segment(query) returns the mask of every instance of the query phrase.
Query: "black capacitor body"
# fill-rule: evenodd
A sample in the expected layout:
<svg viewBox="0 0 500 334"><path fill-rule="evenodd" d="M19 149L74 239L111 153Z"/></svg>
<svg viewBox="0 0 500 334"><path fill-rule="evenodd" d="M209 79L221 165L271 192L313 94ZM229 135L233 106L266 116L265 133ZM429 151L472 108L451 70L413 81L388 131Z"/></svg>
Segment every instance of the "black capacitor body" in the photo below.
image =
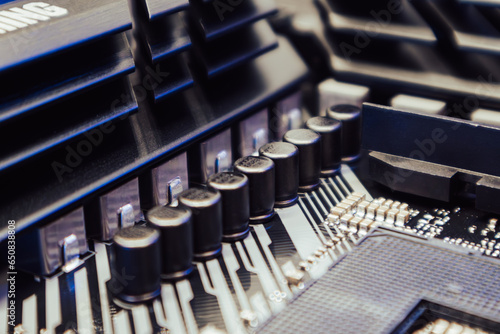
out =
<svg viewBox="0 0 500 334"><path fill-rule="evenodd" d="M311 130L317 132L321 137L321 172L322 176L331 176L340 169L342 157L342 122L326 117L312 117L306 122L306 126Z"/></svg>
<svg viewBox="0 0 500 334"><path fill-rule="evenodd" d="M220 172L209 177L208 182L209 186L221 192L222 200L223 241L234 241L244 239L249 231L250 206L249 191L249 184L248 179L244 174L235 172Z"/></svg>
<svg viewBox="0 0 500 334"><path fill-rule="evenodd" d="M184 191L180 194L178 199L180 204L189 208L192 212L193 230L193 243L194 253L193 255L195 260L207 260L215 257L219 255L221 251L222 233L222 208L221 195L217 190L210 188L193 187Z"/></svg>
<svg viewBox="0 0 500 334"><path fill-rule="evenodd" d="M342 160L346 162L356 161L360 156L361 144L361 110L359 107L352 105L342 104L330 107L327 111L327 116L331 118L342 122Z"/></svg>
<svg viewBox="0 0 500 334"><path fill-rule="evenodd" d="M114 289L118 298L130 303L141 302L151 299L159 295L161 287L161 280L160 275L161 265L160 258L161 254L160 245L160 235L158 231L152 228L141 226L131 226L119 230L115 235L113 239L112 254L112 261L113 273L121 276L113 279L115 280ZM126 282L122 283L125 276ZM119 283L120 288L116 287Z"/></svg>
<svg viewBox="0 0 500 334"><path fill-rule="evenodd" d="M193 269L192 263L193 259L193 237L192 214L189 208L185 207L179 207L157 206L147 212L146 217L149 224L159 230L160 234L161 254L161 274L163 279L178 279L187 276Z"/></svg>
<svg viewBox="0 0 500 334"><path fill-rule="evenodd" d="M321 139L320 135L313 131L308 129L297 129L293 130L286 132L283 138L284 141L293 144L299 148L299 190L304 191L310 191L315 189L320 185L321 165Z"/></svg>
<svg viewBox="0 0 500 334"><path fill-rule="evenodd" d="M274 210L275 198L275 172L273 160L263 157L247 156L236 161L234 165L234 170L246 175L249 181L250 209L250 223L264 223L270 221L275 214Z"/></svg>
<svg viewBox="0 0 500 334"><path fill-rule="evenodd" d="M275 207L287 207L296 203L298 199L299 177L299 150L295 145L285 142L274 142L263 145L259 150L259 154L273 160L275 167Z"/></svg>

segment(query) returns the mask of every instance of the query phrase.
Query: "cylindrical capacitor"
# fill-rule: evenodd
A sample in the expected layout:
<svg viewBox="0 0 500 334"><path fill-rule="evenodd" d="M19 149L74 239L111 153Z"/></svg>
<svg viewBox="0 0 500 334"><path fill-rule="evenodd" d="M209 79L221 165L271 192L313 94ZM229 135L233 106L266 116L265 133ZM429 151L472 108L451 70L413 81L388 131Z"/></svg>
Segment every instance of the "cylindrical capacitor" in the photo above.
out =
<svg viewBox="0 0 500 334"><path fill-rule="evenodd" d="M192 211L193 225L193 234L194 256L194 260L207 260L215 257L219 255L221 251L222 233L222 209L221 196L218 190L207 188L193 187L181 193L178 199L181 205L188 207Z"/></svg>
<svg viewBox="0 0 500 334"><path fill-rule="evenodd" d="M320 134L321 138L321 174L324 176L330 176L339 170L341 162L342 156L341 136L342 124L340 121L325 117L312 117L306 122L306 126L311 130Z"/></svg>
<svg viewBox="0 0 500 334"><path fill-rule="evenodd" d="M361 142L361 110L358 106L342 104L333 106L328 109L327 112L328 117L342 122L342 160L347 162L356 160L360 156Z"/></svg>
<svg viewBox="0 0 500 334"><path fill-rule="evenodd" d="M152 228L141 226L133 226L120 229L113 238L114 243L112 247L112 260L113 272L119 275L125 272L127 279L126 284L122 284L121 289L117 289L116 293L117 297L127 302L140 302L151 299L159 295L161 287L160 272L161 267L160 262L160 235L158 231ZM120 277L115 280L120 283L124 277Z"/></svg>
<svg viewBox="0 0 500 334"><path fill-rule="evenodd" d="M285 142L274 142L263 145L259 150L260 155L272 159L275 165L275 207L287 207L296 203L298 198L299 178L299 150L295 145Z"/></svg>
<svg viewBox="0 0 500 334"><path fill-rule="evenodd" d="M235 172L223 172L212 175L208 180L208 185L215 189L221 193L222 199L223 234L223 241L233 241L245 238L249 231L249 219L250 215L249 200L249 185L248 178L243 174Z"/></svg>
<svg viewBox="0 0 500 334"><path fill-rule="evenodd" d="M320 135L313 131L308 129L297 129L286 132L283 138L284 141L291 143L297 146L299 150L299 190L306 191L312 190L318 187L320 183L321 163L321 139Z"/></svg>
<svg viewBox="0 0 500 334"><path fill-rule="evenodd" d="M160 231L161 257L161 270L162 278L167 279L176 279L187 276L193 269L192 263L193 257L193 240L192 217L191 211L186 207L176 207L158 206L147 212L146 216L147 222Z"/></svg>
<svg viewBox="0 0 500 334"><path fill-rule="evenodd" d="M268 158L264 157L247 156L236 161L234 165L235 170L244 174L248 177L249 181L250 203L250 223L264 223L270 220L274 216L275 190L275 171L273 161Z"/></svg>

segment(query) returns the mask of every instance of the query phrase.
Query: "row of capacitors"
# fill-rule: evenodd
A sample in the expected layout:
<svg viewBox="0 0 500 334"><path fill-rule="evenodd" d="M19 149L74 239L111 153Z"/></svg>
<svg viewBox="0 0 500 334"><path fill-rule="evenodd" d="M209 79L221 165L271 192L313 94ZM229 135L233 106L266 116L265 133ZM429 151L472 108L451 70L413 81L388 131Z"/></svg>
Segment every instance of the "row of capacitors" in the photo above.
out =
<svg viewBox="0 0 500 334"><path fill-rule="evenodd" d="M193 261L205 261L217 257L221 252L223 241L230 242L244 239L249 234L249 224L259 224L269 222L275 214L274 208L281 208L293 205L298 201L298 192L316 189L320 185L320 176L329 176L338 171L342 160L349 161L358 158L360 147L360 108L348 105L340 105L328 109L329 117L312 117L306 123L307 129L298 129L286 131L282 142L274 142L263 145L259 150L259 155L244 157L236 161L232 172L223 172L211 175L205 187L191 187L178 196L177 206L157 206L146 213L147 224L123 228L114 237L111 261L115 271L133 278L116 295L126 302L140 302L159 296L162 280L176 280L187 276L193 269Z"/></svg>

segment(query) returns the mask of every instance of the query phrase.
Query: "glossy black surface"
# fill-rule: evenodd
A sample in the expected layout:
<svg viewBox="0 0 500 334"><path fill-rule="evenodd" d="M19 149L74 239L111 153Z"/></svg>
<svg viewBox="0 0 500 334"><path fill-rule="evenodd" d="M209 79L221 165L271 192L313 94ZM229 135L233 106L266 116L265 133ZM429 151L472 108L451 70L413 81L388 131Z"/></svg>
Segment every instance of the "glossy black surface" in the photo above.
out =
<svg viewBox="0 0 500 334"><path fill-rule="evenodd" d="M152 302L145 302L137 305L146 307L146 316L141 318L134 318L131 309L138 304L123 303L112 294L122 292L124 282L128 283L129 275L122 276L114 274L104 286L99 285L100 280L105 272L110 269L113 260L112 245L96 243L100 246L98 256L92 256L80 267L73 272L52 278L58 282L58 298L61 303L61 314L64 321L55 328L55 333L61 333L69 329L78 330L85 326L76 320L80 314L74 293L84 291L81 286L75 287L75 272L82 269L86 270L89 288L94 306L89 310L94 321L93 325L96 333L102 332L107 333L106 318L112 320L118 313L123 312L129 315L125 320L126 324L136 333L133 321L141 320L140 330L151 326L154 333L158 333L172 328L161 321L165 318L164 303L173 301L160 296ZM267 227L265 236L271 238L272 243L268 244L260 235L252 231L245 241L238 242L242 248L237 247L235 243L225 245L233 255L239 267L236 273L236 282L241 284L244 293L250 296L258 295L269 291L263 288L261 273L254 272L245 260L266 259L267 255L258 248L263 247L269 251L271 258L280 266L290 261L296 266L301 259L280 218L277 215ZM202 276L212 278L212 271L205 268L202 274L196 265L194 270L186 279L187 284L192 290L193 300L189 303L195 319L195 324L199 330L210 324L222 329L226 328L221 310L216 297L208 293L202 281ZM40 307L37 311L38 327L43 328L50 327L45 318L48 312L44 307L46 302L53 301L56 296L46 294L47 280L35 281L31 275L19 272L17 279L19 290L16 297L16 310L22 313L23 307L22 301L32 295L36 295ZM225 263L224 255L213 260L229 284L232 284L228 274L230 267ZM256 298L256 305L262 305L263 309L259 313L270 315L266 300ZM186 290L177 289L173 283L162 281L162 288L166 289L170 287L184 296ZM119 334L119 330L113 322L109 333ZM107 308L100 298L101 292L108 303ZM16 325L23 322L22 317L16 317ZM249 247L250 242L258 247ZM275 280L268 268L271 279ZM232 292L232 296L236 299L236 294ZM155 305L159 301L160 309ZM311 280L306 272L306 279Z"/></svg>

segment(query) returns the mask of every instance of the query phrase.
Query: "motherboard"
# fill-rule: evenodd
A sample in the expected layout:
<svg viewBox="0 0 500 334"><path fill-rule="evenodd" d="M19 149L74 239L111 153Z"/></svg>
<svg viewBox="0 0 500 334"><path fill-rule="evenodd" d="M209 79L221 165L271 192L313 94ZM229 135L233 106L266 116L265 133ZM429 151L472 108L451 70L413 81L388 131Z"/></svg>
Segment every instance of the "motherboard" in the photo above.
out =
<svg viewBox="0 0 500 334"><path fill-rule="evenodd" d="M113 334L324 333L353 334L500 334L500 0L69 0L0 0L0 309L0 334Z"/></svg>
<svg viewBox="0 0 500 334"><path fill-rule="evenodd" d="M310 192L300 194L297 205L276 210L277 215L269 223L252 226L246 239L230 243L223 243L221 257L196 263L191 275L182 280L162 283L160 296L149 302L131 304L114 297L134 278L125 271L118 272L110 266L110 243L93 242L84 263L68 272L61 272L49 278L38 278L22 273L16 273L16 308L22 315L12 332L27 333L250 333L302 332L311 331L317 333L498 333L500 314L500 293L497 280L500 271L498 235L495 218L457 207L429 207L382 197L374 199L347 165L342 165L341 172L328 178L322 178L320 187ZM7 301L8 285L3 284L2 313L9 314Z"/></svg>

